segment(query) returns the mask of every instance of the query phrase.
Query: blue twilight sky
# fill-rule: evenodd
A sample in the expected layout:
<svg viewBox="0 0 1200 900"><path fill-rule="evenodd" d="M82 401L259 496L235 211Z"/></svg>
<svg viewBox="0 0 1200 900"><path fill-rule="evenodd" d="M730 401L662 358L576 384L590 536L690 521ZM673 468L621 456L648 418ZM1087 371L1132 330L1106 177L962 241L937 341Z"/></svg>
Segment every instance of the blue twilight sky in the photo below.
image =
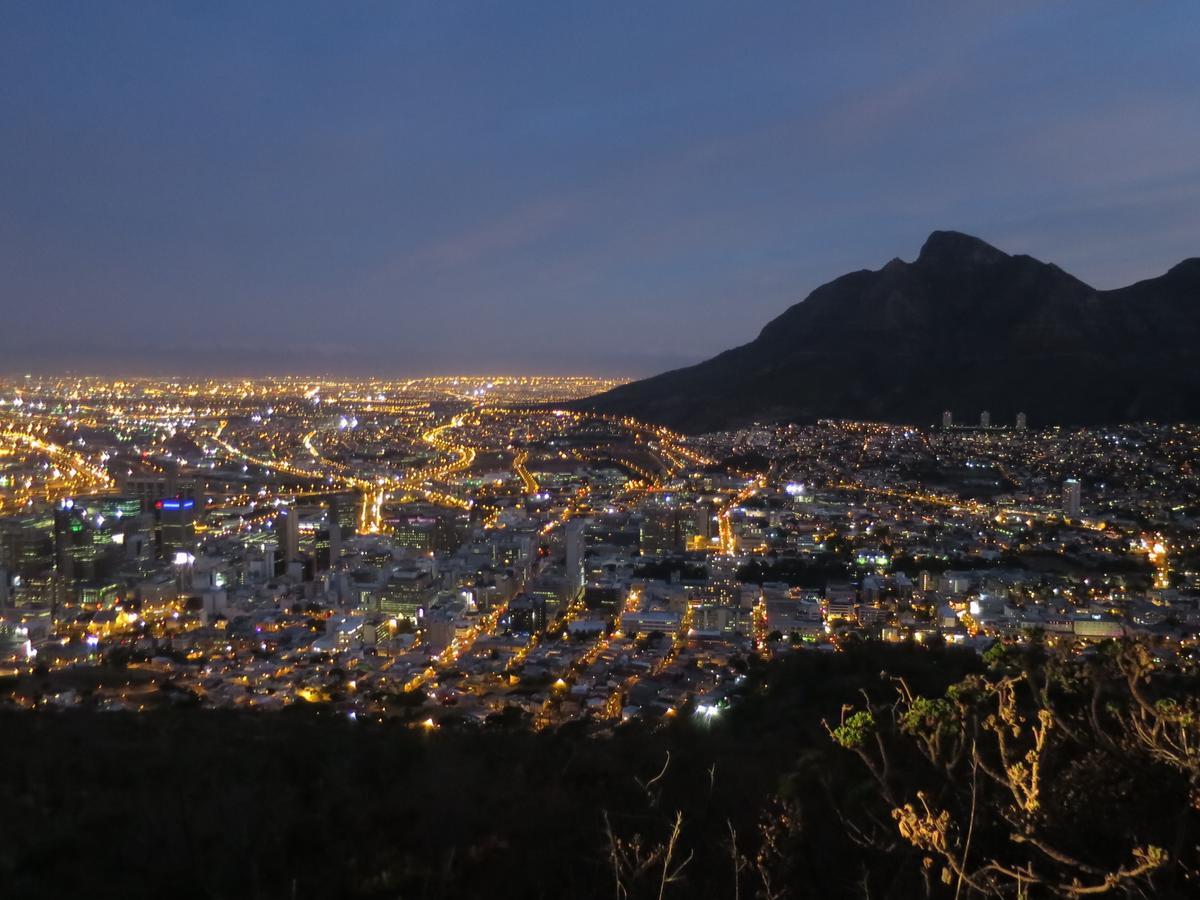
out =
<svg viewBox="0 0 1200 900"><path fill-rule="evenodd" d="M1200 2L1072 2L768 2L505 0L490 2L35 2L0 0L0 369L181 373L335 372L353 374L570 372L639 375L693 361L752 338L765 322L832 276L914 255L930 229L955 228L1056 263L1100 288L1155 275L1200 250Z"/></svg>

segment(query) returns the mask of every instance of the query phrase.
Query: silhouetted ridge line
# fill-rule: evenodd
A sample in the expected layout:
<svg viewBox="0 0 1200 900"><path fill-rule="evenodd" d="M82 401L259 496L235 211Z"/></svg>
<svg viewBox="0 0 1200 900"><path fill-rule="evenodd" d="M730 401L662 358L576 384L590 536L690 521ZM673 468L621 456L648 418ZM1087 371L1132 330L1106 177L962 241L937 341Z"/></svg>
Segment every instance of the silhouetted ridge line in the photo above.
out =
<svg viewBox="0 0 1200 900"><path fill-rule="evenodd" d="M957 420L975 420L985 408L995 423L1011 423L1018 411L1026 411L1030 425L1091 425L1129 421L1195 421L1200 419L1200 368L1194 360L1200 341L1200 259L1186 259L1161 276L1112 291L1098 291L1058 267L1024 255L1010 255L973 236L951 231L934 231L911 264L895 258L880 270L849 273L820 287L767 324L756 339L699 364L641 380L575 403L575 408L626 414L689 432L716 430L762 421L811 421L825 417L920 423L938 422L944 410L952 410Z"/></svg>

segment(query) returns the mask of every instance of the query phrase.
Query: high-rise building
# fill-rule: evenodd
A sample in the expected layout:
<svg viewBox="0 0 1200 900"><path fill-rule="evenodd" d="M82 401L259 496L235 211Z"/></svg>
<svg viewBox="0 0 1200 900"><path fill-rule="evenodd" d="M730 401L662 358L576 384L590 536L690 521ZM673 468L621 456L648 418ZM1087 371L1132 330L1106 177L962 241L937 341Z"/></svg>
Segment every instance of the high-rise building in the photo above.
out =
<svg viewBox="0 0 1200 900"><path fill-rule="evenodd" d="M140 503L142 510L149 512L155 510L157 501L164 499L180 498L196 500L201 492L201 486L197 479L189 477L182 477L172 474L163 475L153 474L148 475L134 474L121 479L120 484L123 495L137 499Z"/></svg>
<svg viewBox="0 0 1200 900"><path fill-rule="evenodd" d="M377 595L377 610L384 614L408 620L414 624L420 624L429 605L434 598L436 591L431 574L423 570L400 570L392 574Z"/></svg>
<svg viewBox="0 0 1200 900"><path fill-rule="evenodd" d="M1069 519L1078 519L1081 515L1081 484L1077 479L1071 478L1064 481L1062 492L1062 511L1064 516Z"/></svg>
<svg viewBox="0 0 1200 900"><path fill-rule="evenodd" d="M710 530L708 509L702 505L673 502L651 502L642 508L639 541L641 552L648 555L658 555L683 552L699 539L702 543L708 538Z"/></svg>
<svg viewBox="0 0 1200 900"><path fill-rule="evenodd" d="M734 557L721 555L709 557L708 566L708 581L705 592L718 603L737 606L742 602L743 590L737 574L742 561Z"/></svg>
<svg viewBox="0 0 1200 900"><path fill-rule="evenodd" d="M528 634L534 634L544 632L548 624L547 606L544 598L527 594L520 594L510 602L507 610L506 621L507 626L513 633Z"/></svg>
<svg viewBox="0 0 1200 900"><path fill-rule="evenodd" d="M1018 412L1016 416L1016 429L1022 431L1026 430L1027 426L1027 418L1025 412Z"/></svg>
<svg viewBox="0 0 1200 900"><path fill-rule="evenodd" d="M588 520L581 518L574 518L569 520L564 530L565 534L565 566L568 585L568 602L577 598L583 586L584 580L583 563L585 551L585 531Z"/></svg>
<svg viewBox="0 0 1200 900"><path fill-rule="evenodd" d="M452 524L440 515L405 514L388 520L394 541L398 546L405 547L420 553L435 552L451 552L457 547L458 541Z"/></svg>
<svg viewBox="0 0 1200 900"><path fill-rule="evenodd" d="M195 547L195 512L196 502L194 498L179 496L155 501L154 506L155 510L157 547L160 558L171 558L175 553L190 551Z"/></svg>
<svg viewBox="0 0 1200 900"><path fill-rule="evenodd" d="M348 537L357 533L359 511L362 504L361 495L351 492L343 492L330 495L328 503L328 514L330 522L336 522L340 527L341 536Z"/></svg>
<svg viewBox="0 0 1200 900"><path fill-rule="evenodd" d="M97 510L71 499L62 502L54 511L54 546L55 568L57 574L68 581L92 581L107 578L122 558L122 548L117 536L124 537L115 518L107 518Z"/></svg>
<svg viewBox="0 0 1200 900"><path fill-rule="evenodd" d="M984 410L980 416L980 427L987 428L991 426L991 418L990 411Z"/></svg>
<svg viewBox="0 0 1200 900"><path fill-rule="evenodd" d="M282 508L277 516L275 522L276 533L283 565L285 569L299 554L299 512L295 509Z"/></svg>
<svg viewBox="0 0 1200 900"><path fill-rule="evenodd" d="M953 416L951 410L945 410L942 415L942 426L945 430L951 428L953 424Z"/></svg>
<svg viewBox="0 0 1200 900"><path fill-rule="evenodd" d="M547 618L552 618L571 599L569 595L570 585L564 570L554 567L534 577L527 585L525 593L532 597L540 598L545 604Z"/></svg>
<svg viewBox="0 0 1200 900"><path fill-rule="evenodd" d="M339 523L331 522L328 526L327 530L329 541L329 546L330 568L336 568L341 561L342 557L343 532L342 527Z"/></svg>
<svg viewBox="0 0 1200 900"><path fill-rule="evenodd" d="M45 575L53 570L55 565L54 521L51 516L43 514L0 518L0 564L6 567L12 576L19 576L27 580Z"/></svg>
<svg viewBox="0 0 1200 900"><path fill-rule="evenodd" d="M315 571L327 571L336 567L341 558L341 527L338 523L330 521L326 528L321 529L316 532L313 543Z"/></svg>

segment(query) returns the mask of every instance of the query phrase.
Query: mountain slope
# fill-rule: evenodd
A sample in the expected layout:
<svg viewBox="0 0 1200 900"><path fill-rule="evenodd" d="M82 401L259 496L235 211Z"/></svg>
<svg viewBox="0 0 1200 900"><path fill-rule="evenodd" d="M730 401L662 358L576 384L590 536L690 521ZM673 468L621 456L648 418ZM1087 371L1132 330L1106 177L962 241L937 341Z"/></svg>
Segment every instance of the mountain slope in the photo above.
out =
<svg viewBox="0 0 1200 900"><path fill-rule="evenodd" d="M1160 277L1112 291L1098 291L1051 264L1021 255L1009 255L969 235L940 230L931 234L914 262L892 261L879 270L852 272L820 287L765 326L755 340L699 364L635 382L573 404L575 408L630 415L693 433L761 421L845 418L929 424L950 408L958 420L976 419L981 410L990 409L994 422L1011 421L1018 411L1026 411L1031 425L1200 419L1200 366L1192 360L1200 342L1200 259L1187 260Z"/></svg>

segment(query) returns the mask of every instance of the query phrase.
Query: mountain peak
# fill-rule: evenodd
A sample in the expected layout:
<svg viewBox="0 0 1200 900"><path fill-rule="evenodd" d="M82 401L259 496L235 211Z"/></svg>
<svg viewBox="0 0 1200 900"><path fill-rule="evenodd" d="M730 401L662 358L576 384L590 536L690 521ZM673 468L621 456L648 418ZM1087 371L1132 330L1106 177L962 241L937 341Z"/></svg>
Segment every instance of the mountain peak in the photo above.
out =
<svg viewBox="0 0 1200 900"><path fill-rule="evenodd" d="M980 239L960 232L939 230L932 232L923 245L918 258L918 262L929 263L957 263L990 264L1009 259L1008 255Z"/></svg>
<svg viewBox="0 0 1200 900"><path fill-rule="evenodd" d="M1200 421L1200 371L1194 362L1200 329L1200 258L1183 261L1167 274L1111 291L1096 291L1059 268L1027 256L1011 256L974 237L951 231L934 231L913 263L892 260L880 270L857 270L821 286L766 325L757 339L699 363L575 402L571 407L634 417L691 432L722 430L773 421L810 422L826 418L914 423L938 421L946 409L972 418L985 408L998 420L1012 422L1020 411L1032 422L1069 425L1145 421Z"/></svg>
<svg viewBox="0 0 1200 900"><path fill-rule="evenodd" d="M1200 257L1193 257L1184 260L1173 267L1167 272L1167 276L1172 277L1195 277L1200 276Z"/></svg>

